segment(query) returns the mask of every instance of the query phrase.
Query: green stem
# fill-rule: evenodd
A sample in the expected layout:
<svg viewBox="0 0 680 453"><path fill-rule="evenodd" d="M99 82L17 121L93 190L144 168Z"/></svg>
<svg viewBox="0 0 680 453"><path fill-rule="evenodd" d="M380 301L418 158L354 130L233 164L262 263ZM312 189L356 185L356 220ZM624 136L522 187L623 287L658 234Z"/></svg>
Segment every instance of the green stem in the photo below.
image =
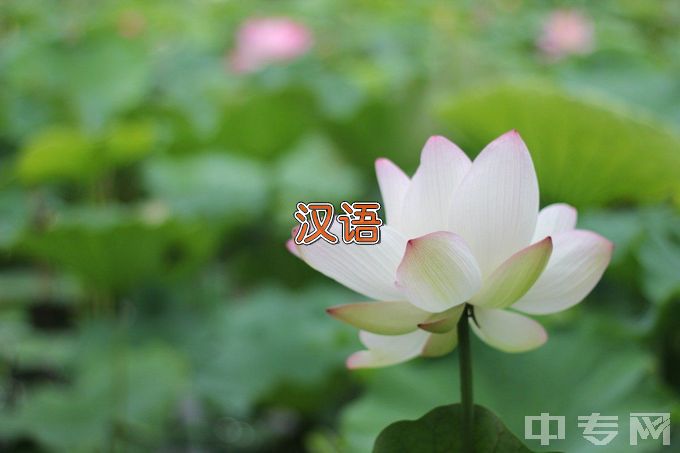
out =
<svg viewBox="0 0 680 453"><path fill-rule="evenodd" d="M472 363L468 319L471 313L471 308L468 304L458 323L457 329L459 356L460 384L462 415L462 453L473 453L473 438L472 434L473 428L473 402Z"/></svg>

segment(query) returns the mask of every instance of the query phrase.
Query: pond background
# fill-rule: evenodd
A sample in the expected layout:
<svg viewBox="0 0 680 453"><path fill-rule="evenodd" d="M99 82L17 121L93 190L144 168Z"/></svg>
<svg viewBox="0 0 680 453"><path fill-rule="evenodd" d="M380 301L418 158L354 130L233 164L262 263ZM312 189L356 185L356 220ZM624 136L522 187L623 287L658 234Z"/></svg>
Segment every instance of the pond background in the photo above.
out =
<svg viewBox="0 0 680 453"><path fill-rule="evenodd" d="M680 404L680 3L673 1L399 1L75 1L3 0L0 13L0 450L9 452L178 451L203 452L367 452L381 429L394 420L419 417L433 407L458 401L456 356L425 360L376 371L347 372L345 356L360 347L355 331L328 317L323 308L358 298L286 252L296 201L380 200L372 162L386 156L411 173L429 135L444 134L473 156L487 143L508 129L517 129L530 147L540 181L542 205L561 200L579 208L579 225L607 236L616 246L613 262L595 291L578 307L541 319L551 336L547 344L534 352L510 356L474 341L475 401L492 409L522 439L525 416L546 412L567 417L567 439L550 446L565 451L671 451L652 440L628 447L629 412L671 412L676 444ZM239 27L249 18L286 17L308 30L312 44L297 56L244 70L233 65ZM582 438L575 418L595 412L619 416L620 433L609 447L594 447Z"/></svg>

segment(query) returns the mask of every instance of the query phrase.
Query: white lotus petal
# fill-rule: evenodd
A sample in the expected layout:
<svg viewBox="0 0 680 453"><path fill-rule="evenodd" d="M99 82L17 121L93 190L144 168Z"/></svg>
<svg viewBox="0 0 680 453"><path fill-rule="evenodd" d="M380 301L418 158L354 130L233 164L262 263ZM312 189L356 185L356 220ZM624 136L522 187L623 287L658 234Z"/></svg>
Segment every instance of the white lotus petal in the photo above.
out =
<svg viewBox="0 0 680 453"><path fill-rule="evenodd" d="M298 250L303 260L316 270L346 286L351 289L372 299L385 300L404 300L401 292L395 285L396 270L404 253L406 241L396 230L388 226L382 226L380 243L371 245L345 244L341 241L333 245L323 240L319 240L310 245L299 245ZM340 227L335 221L331 231L340 238Z"/></svg>
<svg viewBox="0 0 680 453"><path fill-rule="evenodd" d="M611 242L595 233L583 230L573 230L553 235L553 252L546 268L531 289L512 306L517 309L530 314L545 314L557 312L569 308L582 300L596 285L610 261L613 247Z"/></svg>
<svg viewBox="0 0 680 453"><path fill-rule="evenodd" d="M418 237L431 232L449 230L449 212L454 192L470 168L471 164L468 156L454 144L444 137L434 136L429 139L422 150L420 165L413 177L405 196L402 208L399 228L407 238Z"/></svg>
<svg viewBox="0 0 680 453"><path fill-rule="evenodd" d="M510 257L484 281L482 288L471 298L469 304L498 309L509 307L528 291L537 280L546 267L552 251L552 239L548 237L541 241L523 249Z"/></svg>
<svg viewBox="0 0 680 453"><path fill-rule="evenodd" d="M406 174L396 165L388 159L380 158L375 161L375 168L383 202L383 208L386 220L385 224L391 223L398 224L400 219L403 200L409 186L410 180Z"/></svg>
<svg viewBox="0 0 680 453"><path fill-rule="evenodd" d="M532 242L538 241L548 236L574 229L577 221L577 212L575 208L567 204L561 203L547 205L539 212L535 231L533 237Z"/></svg>
<svg viewBox="0 0 680 453"><path fill-rule="evenodd" d="M481 287L481 275L472 253L463 239L453 233L445 232L436 232L408 241L403 259L397 270L397 283L410 302L421 309L432 312L440 312L465 302Z"/></svg>
<svg viewBox="0 0 680 453"><path fill-rule="evenodd" d="M362 330L383 335L397 335L412 332L418 328L418 324L423 322L432 316L429 312L420 309L408 302L386 301L372 301L343 305L329 308L325 310L332 316Z"/></svg>
<svg viewBox="0 0 680 453"><path fill-rule="evenodd" d="M509 257L529 244L535 229L539 202L537 181L532 161L526 146L516 131L511 131L498 138L487 146L474 161L470 170L454 194L451 212L451 230L463 237L474 253L483 275L487 276Z"/></svg>
<svg viewBox="0 0 680 453"><path fill-rule="evenodd" d="M402 335L390 336L378 335L363 331L359 333L360 340L369 350L360 351L353 353L346 361L347 367L351 369L362 368L371 368L387 366L407 361L420 355L430 335L430 334L421 330Z"/></svg>
<svg viewBox="0 0 680 453"><path fill-rule="evenodd" d="M469 319L470 325L480 339L492 346L506 352L522 352L537 348L546 342L547 334L544 328L537 322L528 317L505 310L487 309L480 307L475 307L474 314L475 320ZM475 321L480 325L478 327Z"/></svg>

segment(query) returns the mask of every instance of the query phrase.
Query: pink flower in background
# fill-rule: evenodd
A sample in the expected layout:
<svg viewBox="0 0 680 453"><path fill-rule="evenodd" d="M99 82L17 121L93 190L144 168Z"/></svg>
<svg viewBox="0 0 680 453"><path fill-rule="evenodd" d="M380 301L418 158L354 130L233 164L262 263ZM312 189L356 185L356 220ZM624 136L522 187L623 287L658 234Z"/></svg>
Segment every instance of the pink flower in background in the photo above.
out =
<svg viewBox="0 0 680 453"><path fill-rule="evenodd" d="M290 61L306 53L312 45L312 38L310 30L304 25L287 18L267 18L251 19L243 23L237 32L236 45L229 58L230 67L234 72L245 73L256 71L269 63Z"/></svg>
<svg viewBox="0 0 680 453"><path fill-rule="evenodd" d="M537 42L539 49L547 56L553 59L559 59L572 54L586 54L592 51L594 44L594 27L592 21L586 16L580 12L571 10L556 10L549 16L544 24L542 33Z"/></svg>

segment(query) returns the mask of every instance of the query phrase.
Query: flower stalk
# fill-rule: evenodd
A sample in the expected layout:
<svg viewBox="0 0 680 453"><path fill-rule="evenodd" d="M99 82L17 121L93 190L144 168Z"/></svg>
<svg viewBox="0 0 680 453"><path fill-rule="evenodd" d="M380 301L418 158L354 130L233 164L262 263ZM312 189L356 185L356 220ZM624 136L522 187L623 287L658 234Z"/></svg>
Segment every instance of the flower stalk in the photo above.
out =
<svg viewBox="0 0 680 453"><path fill-rule="evenodd" d="M459 356L460 388L462 412L462 426L461 432L462 452L467 453L473 453L473 418L474 414L473 397L472 370L472 364L468 318L472 316L472 306L466 305L465 310L458 323L457 329Z"/></svg>

